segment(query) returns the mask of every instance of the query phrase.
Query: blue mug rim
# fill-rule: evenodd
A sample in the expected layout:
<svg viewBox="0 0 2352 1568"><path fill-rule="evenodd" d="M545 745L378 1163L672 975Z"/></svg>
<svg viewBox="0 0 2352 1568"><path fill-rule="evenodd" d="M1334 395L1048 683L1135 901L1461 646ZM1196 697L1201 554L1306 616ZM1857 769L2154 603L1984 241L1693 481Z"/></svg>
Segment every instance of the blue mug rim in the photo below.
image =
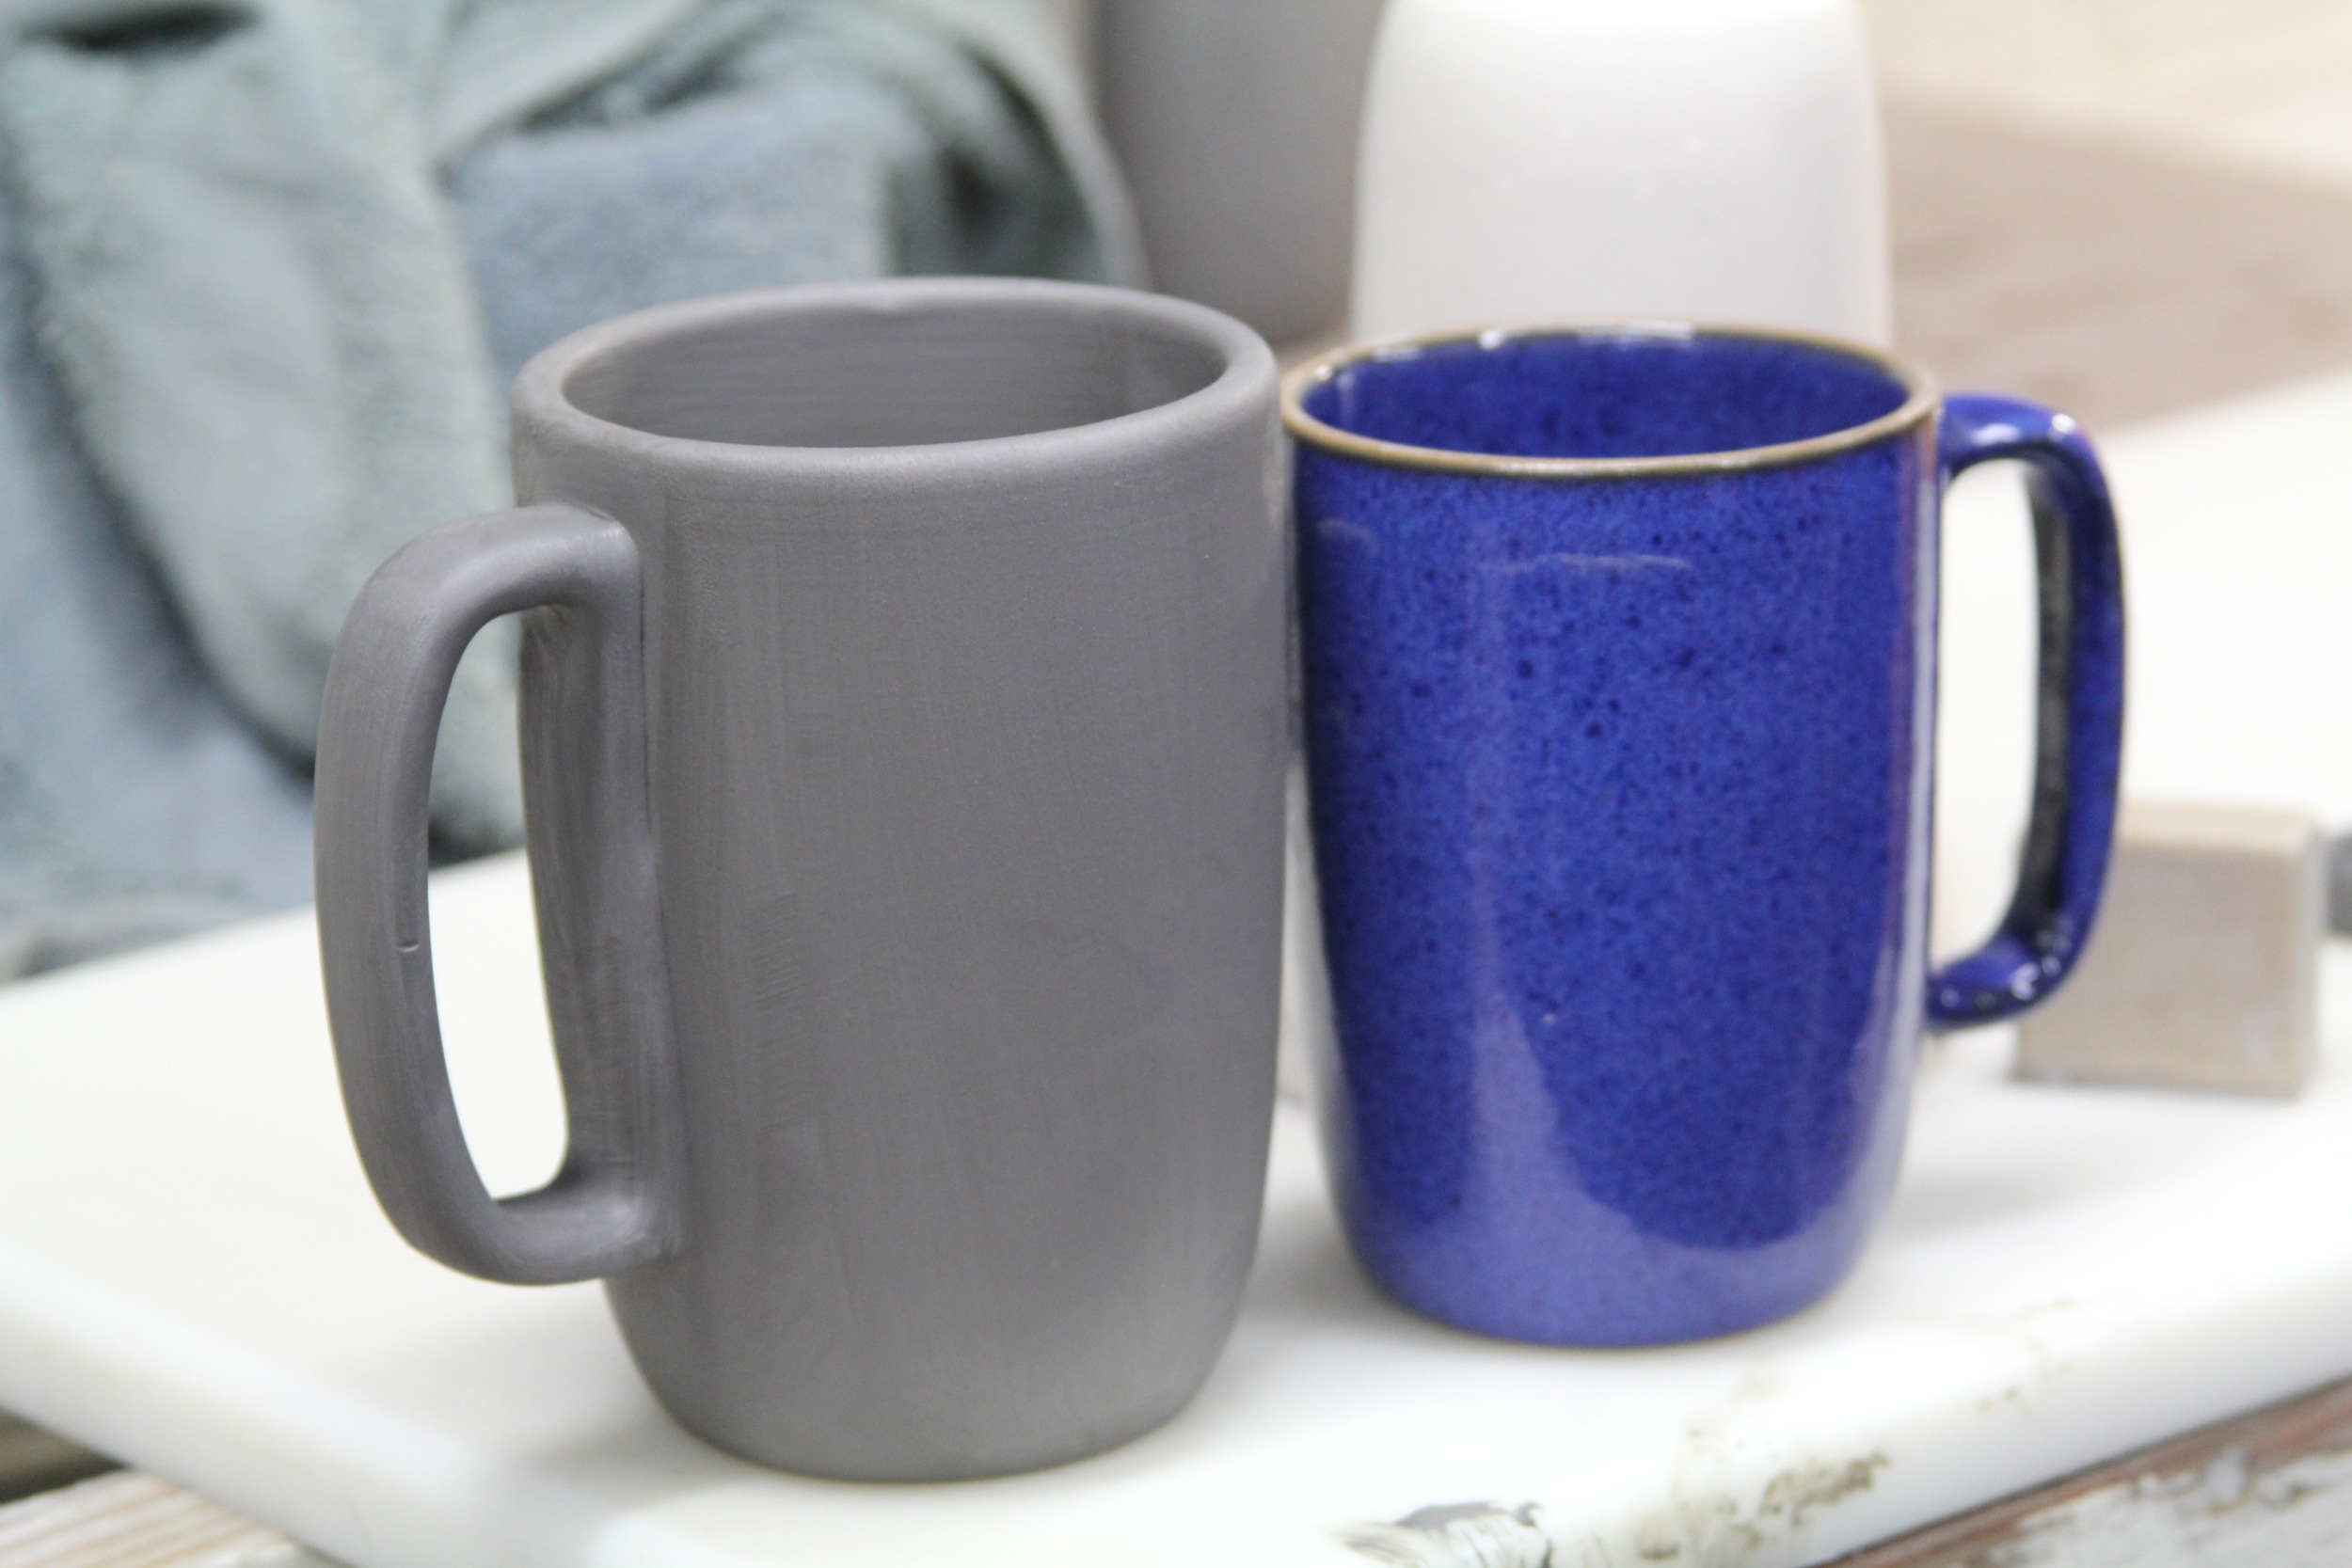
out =
<svg viewBox="0 0 2352 1568"><path fill-rule="evenodd" d="M1865 446L1933 419L1941 404L1941 390L1926 369L1894 353L1830 335L1779 327L1646 318L1623 318L1455 329L1343 346L1303 362L1282 378L1280 408L1284 428L1295 440L1327 452L1382 466L1457 474L1530 479L1630 478L1751 470L1803 463ZM1801 344L1858 361L1884 373L1907 393L1899 407L1871 420L1795 441L1725 451L1638 457L1548 457L1482 452L1393 442L1343 431L1318 419L1305 407L1308 395L1356 364L1418 356L1429 350L1468 343L1488 351L1511 341L1548 338L1656 338L1687 341L1708 338Z"/></svg>

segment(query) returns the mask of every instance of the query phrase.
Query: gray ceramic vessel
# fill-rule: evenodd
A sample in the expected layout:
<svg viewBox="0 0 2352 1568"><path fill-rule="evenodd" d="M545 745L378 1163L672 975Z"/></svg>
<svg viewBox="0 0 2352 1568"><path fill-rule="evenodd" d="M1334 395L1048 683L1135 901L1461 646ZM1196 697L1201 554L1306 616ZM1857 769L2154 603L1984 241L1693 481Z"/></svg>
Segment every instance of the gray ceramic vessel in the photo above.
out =
<svg viewBox="0 0 2352 1568"><path fill-rule="evenodd" d="M518 510L452 526L394 556L353 610L330 671L318 765L318 908L336 1048L358 1147L388 1214L414 1245L458 1270L517 1284L604 1277L629 1351L681 1423L735 1453L801 1472L882 1481L969 1477L1043 1465L1098 1451L1162 1422L1196 1390L1226 1339L1255 1243L1273 1091L1283 815L1284 583L1273 359L1247 327L1187 303L1079 285L956 280L823 286L666 307L580 333L528 366L514 394ZM571 1140L561 1174L540 1193L494 1199L466 1154L440 1052L425 917L426 782L439 707L463 644L492 615L525 610L523 736L532 870Z"/></svg>
<svg viewBox="0 0 2352 1568"><path fill-rule="evenodd" d="M1095 23L1099 93L1104 123L1135 197L1154 287L1232 312L1279 343L1313 338L1339 328L1346 310L1354 227L1359 133L1366 79L1383 0L1103 0Z"/></svg>

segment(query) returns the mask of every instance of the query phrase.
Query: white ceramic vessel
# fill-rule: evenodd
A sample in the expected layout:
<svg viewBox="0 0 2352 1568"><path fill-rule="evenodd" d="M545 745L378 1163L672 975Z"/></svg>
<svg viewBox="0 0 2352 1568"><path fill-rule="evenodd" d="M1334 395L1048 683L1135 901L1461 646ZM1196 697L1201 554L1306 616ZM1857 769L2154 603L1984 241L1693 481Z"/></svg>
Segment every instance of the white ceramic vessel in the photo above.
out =
<svg viewBox="0 0 2352 1568"><path fill-rule="evenodd" d="M1393 0L1379 33L1365 107L1351 326L1357 338L1382 338L1459 325L1634 314L1794 326L1882 343L1890 336L1890 290L1881 136L1865 39L1853 0Z"/></svg>

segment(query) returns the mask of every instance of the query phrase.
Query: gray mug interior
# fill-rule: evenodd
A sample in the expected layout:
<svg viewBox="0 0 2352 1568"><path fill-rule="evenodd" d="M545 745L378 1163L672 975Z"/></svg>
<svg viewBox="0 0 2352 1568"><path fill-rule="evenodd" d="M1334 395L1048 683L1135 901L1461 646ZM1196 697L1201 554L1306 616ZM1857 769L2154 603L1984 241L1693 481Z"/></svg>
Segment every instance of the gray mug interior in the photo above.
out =
<svg viewBox="0 0 2352 1568"><path fill-rule="evenodd" d="M1074 309L1067 299L942 299L862 302L837 295L818 303L781 301L768 313L682 322L665 333L612 342L573 366L562 384L565 401L594 418L660 436L744 446L799 448L912 447L1019 436L1101 422L1175 402L1212 386L1227 369L1228 353L1173 323L1104 304Z"/></svg>

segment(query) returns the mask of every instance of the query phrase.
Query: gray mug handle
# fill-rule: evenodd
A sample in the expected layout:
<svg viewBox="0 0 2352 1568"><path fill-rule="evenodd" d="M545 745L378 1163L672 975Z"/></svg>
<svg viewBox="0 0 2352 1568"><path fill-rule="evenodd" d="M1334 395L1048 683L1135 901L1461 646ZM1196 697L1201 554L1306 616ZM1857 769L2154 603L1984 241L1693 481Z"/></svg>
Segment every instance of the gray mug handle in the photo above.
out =
<svg viewBox="0 0 2352 1568"><path fill-rule="evenodd" d="M542 505L476 517L420 538L390 558L360 591L329 663L317 752L315 844L318 916L329 1018L347 1112L365 1170L387 1214L407 1242L445 1264L483 1278L516 1284L561 1283L628 1272L676 1250L683 1241L682 1146L647 792L640 559L631 536L613 521L570 506ZM523 728L534 893L569 1132L564 1162L547 1186L515 1197L492 1197L472 1161L457 1118L439 1030L427 916L428 785L440 717L461 654L489 620L525 610Z"/></svg>

